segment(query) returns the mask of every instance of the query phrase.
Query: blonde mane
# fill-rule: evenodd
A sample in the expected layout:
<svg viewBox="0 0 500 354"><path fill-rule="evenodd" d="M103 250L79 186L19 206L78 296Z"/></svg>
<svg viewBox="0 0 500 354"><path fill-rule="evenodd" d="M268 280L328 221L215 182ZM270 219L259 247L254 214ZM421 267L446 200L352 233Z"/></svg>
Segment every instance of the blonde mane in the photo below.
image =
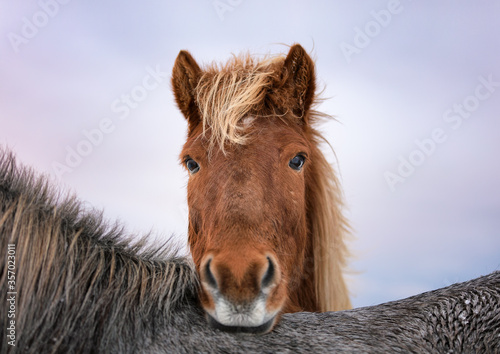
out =
<svg viewBox="0 0 500 354"><path fill-rule="evenodd" d="M284 56L266 57L259 61L248 55L235 56L224 65L214 63L204 69L195 91L195 95L202 119L203 132L210 131L209 142L209 149L218 146L223 152L225 143L244 144L246 140L242 127L241 121L249 115L264 116L274 115L282 119L297 120L305 117L295 117L291 111L277 112L272 103L279 101L286 102L287 98L277 97L286 93L273 91L273 85L283 79L280 74L285 58ZM349 225L342 212L343 197L339 182L333 169L319 149L320 142L324 140L320 133L313 128L311 130L314 145L309 185L308 208L308 219L312 241L312 257L314 261L314 279L317 302L321 311L331 311L351 308L347 287L342 275L348 256L345 240L349 232ZM307 119L313 127L321 119L329 116L310 109L307 113ZM275 96L270 98L271 103L266 102L266 96ZM313 102L318 101L317 96Z"/></svg>
<svg viewBox="0 0 500 354"><path fill-rule="evenodd" d="M258 62L248 54L235 56L224 65L213 63L205 69L196 88L195 94L203 121L203 132L210 130L210 148L217 144L223 151L225 142L240 144L244 144L246 140L242 132L241 121L250 114L259 111L262 107L264 100L276 77L276 67L283 63L284 57L279 56L271 57L266 57Z"/></svg>
<svg viewBox="0 0 500 354"><path fill-rule="evenodd" d="M314 274L317 300L321 311L335 311L352 308L348 290L344 280L343 275L349 255L345 241L349 237L351 228L342 211L344 205L342 189L334 170L316 144L315 160L314 164L316 171L313 172L314 176L310 182L310 189L308 217L311 224L311 233L313 241ZM320 139L325 140L316 130L315 135Z"/></svg>

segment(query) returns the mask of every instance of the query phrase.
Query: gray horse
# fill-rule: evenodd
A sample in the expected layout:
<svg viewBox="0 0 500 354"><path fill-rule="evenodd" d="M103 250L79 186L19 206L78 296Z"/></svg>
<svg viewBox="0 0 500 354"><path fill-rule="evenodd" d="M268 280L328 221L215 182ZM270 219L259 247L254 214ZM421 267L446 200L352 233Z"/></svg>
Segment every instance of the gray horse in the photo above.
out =
<svg viewBox="0 0 500 354"><path fill-rule="evenodd" d="M197 300L198 281L190 260L177 255L169 243L155 249L145 246L145 241L135 242L118 226L104 223L101 213L87 210L73 197L62 196L42 177L37 177L31 170L17 165L14 156L6 150L0 150L0 244L3 255L0 269L2 302L0 309L0 320L2 331L1 352L44 353L92 352L121 353L263 352L444 352L489 353L500 352L500 272L406 299L375 306L340 312L286 314L271 333L263 335L226 333L209 327Z"/></svg>

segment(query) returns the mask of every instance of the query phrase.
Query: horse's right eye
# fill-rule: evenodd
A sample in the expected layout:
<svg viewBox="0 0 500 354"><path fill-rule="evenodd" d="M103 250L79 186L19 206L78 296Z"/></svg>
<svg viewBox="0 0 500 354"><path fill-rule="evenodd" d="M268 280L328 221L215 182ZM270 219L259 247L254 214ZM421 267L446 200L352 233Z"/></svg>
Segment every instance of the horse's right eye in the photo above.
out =
<svg viewBox="0 0 500 354"><path fill-rule="evenodd" d="M200 167L198 163L192 159L190 158L188 158L185 162L185 164L190 173L193 174L199 171Z"/></svg>

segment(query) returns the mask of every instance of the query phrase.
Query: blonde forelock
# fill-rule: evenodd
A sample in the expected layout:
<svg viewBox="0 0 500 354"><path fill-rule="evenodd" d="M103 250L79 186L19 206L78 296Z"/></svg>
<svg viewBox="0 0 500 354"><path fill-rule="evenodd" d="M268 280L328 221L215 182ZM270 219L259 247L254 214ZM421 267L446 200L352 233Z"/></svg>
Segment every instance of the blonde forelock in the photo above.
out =
<svg viewBox="0 0 500 354"><path fill-rule="evenodd" d="M251 114L259 111L262 107L268 91L279 74L277 70L284 61L284 57L266 57L259 61L247 54L245 55L235 56L224 65L214 63L205 69L196 88L196 100L201 113L204 133L210 132L209 137L209 144L212 149L216 145L224 150L224 143L244 144L246 139L242 131L242 119Z"/></svg>

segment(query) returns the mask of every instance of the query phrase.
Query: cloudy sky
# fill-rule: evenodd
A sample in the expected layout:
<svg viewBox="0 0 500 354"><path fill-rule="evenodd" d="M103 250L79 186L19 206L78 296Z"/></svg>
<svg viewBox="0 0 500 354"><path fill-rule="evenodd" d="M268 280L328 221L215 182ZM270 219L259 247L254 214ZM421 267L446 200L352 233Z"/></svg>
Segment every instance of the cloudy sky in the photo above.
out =
<svg viewBox="0 0 500 354"><path fill-rule="evenodd" d="M102 208L110 220L120 219L130 232L145 233L151 231L160 239L174 234L179 243L186 243L186 220L185 189L187 178L177 159L186 134L186 123L175 107L168 79L178 50L188 49L200 63L226 60L233 53L248 51L258 54L287 52L286 44L300 43L315 57L319 82L327 99L319 109L338 118L321 126L337 156L325 150L332 163L338 163L355 238L349 243L353 254L350 282L354 306L364 306L401 298L479 276L500 269L500 19L500 2L443 1L438 3L418 1L284 1L209 0L128 2L118 1L39 0L0 2L0 143L15 151L19 160L54 179L63 188L75 192L90 207Z"/></svg>

